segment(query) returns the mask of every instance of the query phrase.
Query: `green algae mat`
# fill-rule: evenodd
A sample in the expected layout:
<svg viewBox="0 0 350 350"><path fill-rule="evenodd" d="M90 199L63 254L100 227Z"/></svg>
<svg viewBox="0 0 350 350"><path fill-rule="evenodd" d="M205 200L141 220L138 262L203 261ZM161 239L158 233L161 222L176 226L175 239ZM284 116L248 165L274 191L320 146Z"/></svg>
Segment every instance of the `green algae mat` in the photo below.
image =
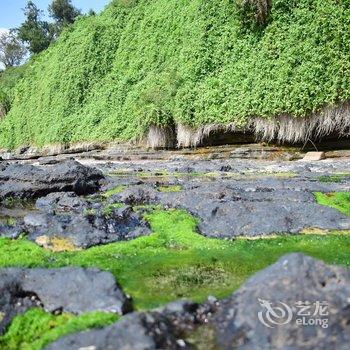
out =
<svg viewBox="0 0 350 350"><path fill-rule="evenodd" d="M221 298L228 296L242 284L249 276L273 263L284 254L292 252L301 252L323 260L328 263L350 267L350 231L335 231L319 234L274 236L269 238L225 240L205 238L196 231L198 220L184 210L162 210L157 208L150 210L145 216L151 226L153 233L149 236L140 238L127 242L120 242L79 251L56 253L44 249L29 241L24 237L18 240L0 239L0 267L59 267L68 266L96 267L113 273L127 294L132 295L135 310L145 310L157 307L181 298L186 298L201 302L211 295ZM100 327L117 321L118 316L99 312L77 316L66 314L56 316L39 309L33 309L15 318L5 335L0 338L0 349L9 349L38 350L62 336L86 329ZM349 192L329 194L315 194L321 204L335 207L350 216L349 203Z"/></svg>

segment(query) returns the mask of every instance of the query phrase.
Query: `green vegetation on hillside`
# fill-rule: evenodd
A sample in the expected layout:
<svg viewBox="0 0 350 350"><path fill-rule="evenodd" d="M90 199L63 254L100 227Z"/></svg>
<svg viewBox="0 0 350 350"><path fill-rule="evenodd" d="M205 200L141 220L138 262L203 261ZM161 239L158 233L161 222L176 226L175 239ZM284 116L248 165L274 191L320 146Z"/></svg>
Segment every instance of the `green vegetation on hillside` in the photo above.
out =
<svg viewBox="0 0 350 350"><path fill-rule="evenodd" d="M15 88L17 84L23 76L26 69L26 65L22 65L24 66L8 68L4 71L0 71L0 109L4 108L5 113L9 111L13 102L15 94Z"/></svg>
<svg viewBox="0 0 350 350"><path fill-rule="evenodd" d="M251 20L242 21L242 11L233 0L115 0L101 15L82 18L64 32L56 43L30 63L24 79L18 84L13 106L5 121L0 123L0 146L12 147L30 143L39 144L88 140L135 139L143 135L151 125L172 125L178 123L194 126L213 123L226 123L247 124L251 116L273 117L284 112L301 117L324 106L348 100L350 96L350 5L348 1L328 0L273 0L270 16L264 19L264 25L251 26Z"/></svg>

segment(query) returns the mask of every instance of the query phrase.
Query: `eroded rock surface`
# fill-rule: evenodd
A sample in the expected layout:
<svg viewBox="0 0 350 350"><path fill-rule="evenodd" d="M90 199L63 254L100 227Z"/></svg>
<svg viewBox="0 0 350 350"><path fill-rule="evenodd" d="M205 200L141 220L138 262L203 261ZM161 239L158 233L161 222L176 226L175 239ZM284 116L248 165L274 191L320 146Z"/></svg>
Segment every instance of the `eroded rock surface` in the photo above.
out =
<svg viewBox="0 0 350 350"><path fill-rule="evenodd" d="M325 187L321 185L305 183L294 179L281 179L270 178L251 182L243 180L212 183L202 183L186 186L184 190L176 193L162 193L160 197L163 204L186 209L201 219L199 226L200 232L209 237L231 238L239 236L257 236L286 233L298 233L308 228L317 228L327 230L350 230L350 218L341 213L335 209L317 204L313 192Z"/></svg>
<svg viewBox="0 0 350 350"><path fill-rule="evenodd" d="M104 207L96 209L91 208L84 211L72 213L39 213L27 215L24 219L24 229L28 234L28 238L39 244L57 251L60 250L56 243L62 242L65 248L70 245L72 249L77 248L88 248L93 246L131 239L150 234L151 231L147 222L129 206L120 208L108 207ZM76 208L75 203L80 207L84 207L78 199L74 197L74 203L68 202ZM59 201L61 206L63 201Z"/></svg>
<svg viewBox="0 0 350 350"><path fill-rule="evenodd" d="M64 192L66 193L59 192L55 192L47 195L47 196L39 198L36 202L36 208L41 211L49 213L53 213L57 211L62 212L70 212L68 211L77 212L81 212L89 207L87 201L78 196L75 192Z"/></svg>
<svg viewBox="0 0 350 350"><path fill-rule="evenodd" d="M163 309L145 313L133 313L113 325L102 329L79 333L65 337L50 345L47 349L54 350L64 350L93 349L97 350L146 349L256 349L348 349L350 338L350 270L329 265L301 254L291 254L281 258L277 263L258 273L245 283L238 291L228 298L220 302L212 301L199 305L188 303L174 303ZM297 306L300 301L310 303L310 316L304 317L308 325L297 324L300 310ZM322 327L321 323L314 325L308 320L317 319L326 320L327 327ZM320 302L326 309L315 309ZM268 324L268 310L273 322ZM258 318L261 312L263 322Z"/></svg>
<svg viewBox="0 0 350 350"><path fill-rule="evenodd" d="M122 202L133 205L138 204L154 204L159 203L166 207L181 208L186 210L201 219L199 226L200 232L208 237L231 238L242 236L249 236L249 237L288 233L297 234L306 229L315 228L325 230L350 230L350 218L333 208L320 205L316 201L314 192L331 192L335 190L347 190L347 185L321 183L311 178L288 177L282 178L266 176L259 178L222 179L216 178L211 181L195 178L178 180L175 184L181 185L182 190L174 192L159 192L153 183L144 184L140 186L132 186L121 193L111 197L110 201Z"/></svg>
<svg viewBox="0 0 350 350"><path fill-rule="evenodd" d="M213 308L213 305L205 305L201 306L197 304L185 301L181 301L173 303L162 309L146 313L134 313L126 316L122 320L111 326L102 329L83 332L65 337L52 344L45 349L50 350L68 350L88 349L103 350L107 349L114 350L124 350L131 349L139 350L162 349L179 349L188 348L183 338L186 333L194 330L196 326L203 323L206 317Z"/></svg>
<svg viewBox="0 0 350 350"><path fill-rule="evenodd" d="M71 267L57 269L25 269L9 268L0 270L0 312L2 316L0 323L0 334L4 333L14 316L23 313L32 307L43 307L46 311L55 313L66 312L77 314L95 311L102 311L123 314L131 309L130 301L125 295L111 273L101 271L97 269L87 269Z"/></svg>
<svg viewBox="0 0 350 350"><path fill-rule="evenodd" d="M242 236L252 237L279 234L297 234L307 230L350 230L350 218L336 209L318 204L315 197L315 192L329 193L350 191L349 177L350 171L349 163L345 161L297 162L272 162L232 160L179 160L175 159L161 164L154 162L136 163L128 162L103 164L102 168L106 173L115 174L116 184L128 186L124 191L110 198L110 202L121 202L132 205L143 204L161 204L166 208L180 208L185 209L200 219L199 231L207 237L231 238ZM169 191L165 193L156 189L170 185L175 185L183 189L175 192ZM333 174L344 174L336 181L331 180ZM321 177L326 177L325 182ZM329 182L326 176L330 176Z"/></svg>
<svg viewBox="0 0 350 350"><path fill-rule="evenodd" d="M78 194L86 194L94 192L98 190L100 186L100 182L104 177L101 171L90 167L87 167L73 160L68 160L52 166L40 167L27 164L3 164L0 169L0 201L9 198L33 198L42 196L52 192L57 192L72 191Z"/></svg>
<svg viewBox="0 0 350 350"><path fill-rule="evenodd" d="M250 279L231 297L222 302L210 322L216 330L218 345L223 349L232 349L232 347L239 347L243 349L290 349L347 349L350 339L350 270L325 264L319 261L301 254L292 254L281 258L277 263L258 273ZM328 327L309 325L298 325L299 312L311 314L304 317L307 323L314 319L325 320ZM283 315L275 307L282 307L286 313L284 317L276 317L270 314L273 322L269 322L267 312L270 303L279 316ZM291 320L283 325L288 320L289 312L281 303L287 304L291 311ZM259 312L262 312L262 318L271 328L263 324L259 319ZM301 311L302 304L298 306L300 301L310 306ZM318 303L325 304L326 308L318 310Z"/></svg>
<svg viewBox="0 0 350 350"><path fill-rule="evenodd" d="M129 205L142 205L153 204L158 202L158 193L152 186L142 185L134 185L136 186L131 186L124 190L122 193L114 195L108 201L112 203L115 202L121 202L125 203Z"/></svg>
<svg viewBox="0 0 350 350"><path fill-rule="evenodd" d="M105 215L104 210L105 206L123 203L128 206L161 204L166 208L180 208L185 209L200 219L199 229L202 234L209 237L232 238L243 236L253 237L278 234L298 234L308 230L350 230L350 218L336 209L320 205L316 201L314 193L319 191L324 193L350 191L349 176L339 181L320 181L321 176L336 174L350 174L349 164L343 161L301 162L259 162L232 160L178 160L174 159L160 164L152 161L137 163L127 161L115 163L103 163L99 165L103 172L110 175L102 181L102 173L71 160L55 165L41 168L28 165L3 165L0 177L11 172L8 181L0 184L0 194L7 189L23 197L40 195L41 191L55 191L45 197L38 199L36 206L40 214L30 215L26 220L31 239L56 234L70 240L73 245L84 248L99 244L103 244L125 239L131 239L150 232L143 220L129 210L120 211L108 209L109 215ZM83 190L96 188L103 181L104 189L112 190L117 187L126 188L120 193L116 193L108 198L96 196L92 201L76 196ZM17 237L20 231L17 226L13 227L1 226L0 235L10 237ZM182 190L175 192L162 192L160 189L173 184ZM87 234L83 235L83 228ZM113 222L119 220L119 224Z"/></svg>
<svg viewBox="0 0 350 350"><path fill-rule="evenodd" d="M0 237L15 239L19 238L20 236L23 232L22 226L17 224L11 224L13 225L8 224L0 223Z"/></svg>

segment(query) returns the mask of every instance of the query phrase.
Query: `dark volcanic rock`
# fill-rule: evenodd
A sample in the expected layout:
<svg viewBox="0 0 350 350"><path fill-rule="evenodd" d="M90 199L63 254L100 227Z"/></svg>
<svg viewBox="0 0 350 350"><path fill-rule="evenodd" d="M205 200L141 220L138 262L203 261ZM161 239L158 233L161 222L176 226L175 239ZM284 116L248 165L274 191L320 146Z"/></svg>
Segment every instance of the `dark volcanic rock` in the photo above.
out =
<svg viewBox="0 0 350 350"><path fill-rule="evenodd" d="M282 233L298 233L307 228L316 228L328 230L350 230L350 218L335 209L317 204L312 192L312 186L318 188L310 183L311 190L307 190L301 187L302 183L290 180L270 179L247 181L233 181L226 183L200 183L193 186L187 186L184 191L173 193L163 193L159 194L161 204L169 206L184 208L201 219L199 229L204 235L212 237L229 238L240 236L257 236Z"/></svg>
<svg viewBox="0 0 350 350"><path fill-rule="evenodd" d="M78 194L84 194L91 193L99 189L100 182L104 177L102 173L98 170L84 166L78 162L69 160L52 166L42 167L37 167L32 165L22 164L7 164L0 172L0 200L10 197L29 198L38 197L53 192L72 191Z"/></svg>
<svg viewBox="0 0 350 350"><path fill-rule="evenodd" d="M193 329L194 326L202 323L202 317L210 312L210 307L200 307L196 304L188 302L176 302L160 310L147 313L134 313L126 316L122 320L111 326L102 329L79 333L65 337L57 341L46 348L48 350L71 350L86 349L103 350L107 349L112 350L125 350L129 349L138 350L165 349L184 349L188 348L186 343L183 339L184 334Z"/></svg>
<svg viewBox="0 0 350 350"><path fill-rule="evenodd" d="M14 225L4 224L0 223L0 237L15 239L19 238L23 231L22 225L17 225L19 224Z"/></svg>
<svg viewBox="0 0 350 350"><path fill-rule="evenodd" d="M223 301L210 322L216 330L216 338L220 349L230 349L234 348L251 349L348 349L350 341L350 270L325 264L319 261L301 254L292 254L281 258L277 263L257 274L249 280L231 297ZM299 325L297 319L304 319L308 325ZM320 303L327 304L326 308L318 309ZM313 325L314 319L319 319L319 325ZM303 304L310 306L302 309ZM302 314L309 314L309 316L302 316Z"/></svg>
<svg viewBox="0 0 350 350"><path fill-rule="evenodd" d="M127 315L127 316L119 322L106 328L93 330L72 335L62 338L45 348L47 350L73 350L86 349L103 350L107 349L112 350L128 350L126 349L145 350L156 349L156 342L152 337L148 335L148 330L145 326L145 316L138 314Z"/></svg>
<svg viewBox="0 0 350 350"><path fill-rule="evenodd" d="M129 205L134 205L151 204L156 202L158 198L157 195L158 193L153 187L145 185L138 185L136 186L132 186L128 188L121 193L113 196L110 199L111 202L121 202L125 203Z"/></svg>
<svg viewBox="0 0 350 350"><path fill-rule="evenodd" d="M53 165L58 164L63 161L62 160L57 157L45 157L43 158L39 158L38 161L39 165Z"/></svg>
<svg viewBox="0 0 350 350"><path fill-rule="evenodd" d="M319 261L301 254L291 254L282 258L275 264L254 276L230 297L220 302L212 300L199 306L188 302L177 302L169 305L165 308L146 313L132 313L116 324L102 329L79 333L62 338L49 346L48 350L108 349L112 350L135 349L139 350L154 349L254 349L258 350L265 349L348 349L350 338L350 270L334 266L328 266ZM310 316L303 317L308 325L299 325L300 312L311 312ZM301 309L299 302L310 303L310 308ZM311 323L316 319L320 319L320 323Z"/></svg>
<svg viewBox="0 0 350 350"><path fill-rule="evenodd" d="M233 168L229 165L225 165L221 166L219 170L223 172L230 172L232 169Z"/></svg>
<svg viewBox="0 0 350 350"><path fill-rule="evenodd" d="M28 292L27 294L21 287L22 281L21 270L11 269L4 269L0 271L0 335L3 335L14 317L19 314L26 312L29 308L38 306L37 303L38 300Z"/></svg>
<svg viewBox="0 0 350 350"><path fill-rule="evenodd" d="M115 208L107 208L99 210L90 209L82 213L62 213L56 214L48 213L30 214L25 217L24 222L29 239L37 242L38 244L50 247L50 241L54 238L64 239L75 247L87 249L92 246L110 243L123 240L128 240L136 238L140 236L147 235L151 233L149 226L140 216L133 211L131 207Z"/></svg>
<svg viewBox="0 0 350 350"><path fill-rule="evenodd" d="M0 162L0 171L3 171L5 168L6 170L6 168L8 165L8 163L6 162Z"/></svg>
<svg viewBox="0 0 350 350"><path fill-rule="evenodd" d="M184 165L184 166L177 168L176 169L177 172L180 173L192 173L194 172L194 168L189 165Z"/></svg>
<svg viewBox="0 0 350 350"><path fill-rule="evenodd" d="M73 192L55 192L49 194L45 197L39 198L36 202L36 208L44 212L51 213L57 211L62 212L71 211L76 212L80 212L87 208L88 204L86 201L79 197Z"/></svg>
<svg viewBox="0 0 350 350"><path fill-rule="evenodd" d="M25 312L28 308L42 306L47 312L68 312L76 314L80 314L93 311L102 311L123 314L131 309L130 302L121 289L111 273L101 271L97 269L87 269L69 267L60 269L23 269L9 268L0 270L0 311L3 315L3 319L0 323L0 334L2 334L15 315Z"/></svg>
<svg viewBox="0 0 350 350"><path fill-rule="evenodd" d="M30 291L35 293L41 301L47 311L52 312L59 310L79 314L94 311L102 311L123 314L130 310L129 301L115 280L114 276L110 273L101 271L97 269L87 269L70 267L59 269L29 269L24 271L24 277L22 287L25 291Z"/></svg>

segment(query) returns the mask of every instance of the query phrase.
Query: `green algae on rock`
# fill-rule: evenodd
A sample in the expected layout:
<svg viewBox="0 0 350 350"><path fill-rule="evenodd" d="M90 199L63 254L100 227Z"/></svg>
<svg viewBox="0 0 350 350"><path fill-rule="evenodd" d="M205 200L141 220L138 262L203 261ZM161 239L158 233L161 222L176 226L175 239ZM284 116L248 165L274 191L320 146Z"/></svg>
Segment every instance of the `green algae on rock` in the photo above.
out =
<svg viewBox="0 0 350 350"><path fill-rule="evenodd" d="M41 350L47 345L63 336L92 328L96 328L109 325L117 321L118 315L100 312L88 313L78 316L71 314L65 313L59 316L55 316L39 308L30 310L24 314L16 317L13 321L6 334L0 337L0 349L13 350L23 349L24 350Z"/></svg>
<svg viewBox="0 0 350 350"><path fill-rule="evenodd" d="M94 247L84 251L57 253L50 252L23 238L18 240L0 239L0 267L56 267L71 266L94 267L111 272L116 276L124 291L133 297L134 305L137 309L149 309L183 297L203 302L209 295L225 297L240 286L251 274L271 264L284 254L291 252L303 252L331 263L349 266L350 242L350 235L333 232L327 235L286 235L266 240L260 239L252 241L243 239L229 240L211 239L204 237L196 232L197 220L185 211L175 210L156 210L146 215L153 229L153 235L138 238L132 241L115 243ZM194 269L198 269L198 276L192 279Z"/></svg>
<svg viewBox="0 0 350 350"><path fill-rule="evenodd" d="M324 183L340 183L345 180L350 179L350 173L338 173L336 174L328 175L324 175L319 177L319 181L323 182Z"/></svg>
<svg viewBox="0 0 350 350"><path fill-rule="evenodd" d="M107 192L102 193L102 195L103 197L108 198L116 194L120 194L122 192L126 189L126 186L120 185L118 186L116 186L116 187L106 191Z"/></svg>
<svg viewBox="0 0 350 350"><path fill-rule="evenodd" d="M161 185L163 186L158 186L157 190L158 189L161 192L179 192L183 190L182 186L180 185Z"/></svg>
<svg viewBox="0 0 350 350"><path fill-rule="evenodd" d="M323 205L332 207L338 210L344 214L350 216L350 192L344 192L326 193L316 192L315 195L318 202L318 203Z"/></svg>

